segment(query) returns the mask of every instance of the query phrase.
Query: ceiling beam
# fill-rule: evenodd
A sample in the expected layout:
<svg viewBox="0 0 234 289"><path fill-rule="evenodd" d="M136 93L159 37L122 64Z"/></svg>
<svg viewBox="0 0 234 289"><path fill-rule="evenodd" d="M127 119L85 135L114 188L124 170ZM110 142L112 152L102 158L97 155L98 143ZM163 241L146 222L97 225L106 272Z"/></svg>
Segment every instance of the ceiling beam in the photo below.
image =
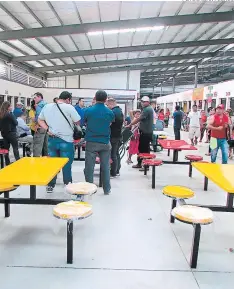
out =
<svg viewBox="0 0 234 289"><path fill-rule="evenodd" d="M110 66L127 65L145 63L149 63L161 61L167 61L178 60L178 61L186 59L194 59L198 58L199 59L204 58L213 57L213 53L200 53L196 54L189 54L179 55L161 56L157 57L137 58L131 59L117 60L109 61L93 62L76 64L58 65L51 66L38 68L34 68L35 72L40 72L53 71L60 70L77 69L101 67ZM233 55L234 57L234 53L233 51Z"/></svg>
<svg viewBox="0 0 234 289"><path fill-rule="evenodd" d="M93 31L107 30L124 29L144 27L161 26L165 26L186 25L190 24L211 23L234 21L234 14L232 10L227 12L206 13L200 14L182 15L148 18L144 18L129 20L110 21L106 22L91 23L71 25L59 26L36 28L17 30L12 30L0 32L0 41L7 40L12 40L26 38L44 37L65 35L78 34L84 34Z"/></svg>
<svg viewBox="0 0 234 289"><path fill-rule="evenodd" d="M93 74L103 73L116 72L126 71L131 70L154 69L159 69L177 67L185 67L189 65L194 65L197 63L193 62L188 63L190 64L187 63L179 64L180 63L172 64L152 65L148 66L136 65L123 67L103 68L99 69L95 69L80 71L71 72L63 73L52 73L47 74L47 78L52 78L66 76L82 75Z"/></svg>
<svg viewBox="0 0 234 289"><path fill-rule="evenodd" d="M178 61L188 59L202 59L210 57L214 57L214 53L198 53L196 54L189 54L177 55L161 56L157 57L137 58L131 59L117 60L109 61L93 62L76 64L58 65L44 67L38 68L34 68L35 72L39 72L54 71L58 70L79 69L90 68L101 67L110 66L127 65L145 63L149 63L165 61L171 61L176 60ZM225 56L234 56L234 52L227 52L226 51ZM224 56L218 55L215 57L222 57Z"/></svg>
<svg viewBox="0 0 234 289"><path fill-rule="evenodd" d="M47 59L47 60L51 59L55 59L68 57L87 56L94 55L109 54L116 53L131 52L135 52L165 49L185 48L192 47L197 47L215 45L222 45L226 44L226 45L234 43L234 38L230 38L226 39L219 39L209 40L193 41L183 42L167 43L147 45L130 46L122 47L109 48L99 49L85 50L65 52L45 54L35 55L24 56L12 58L15 61L21 62L26 61L35 61Z"/></svg>

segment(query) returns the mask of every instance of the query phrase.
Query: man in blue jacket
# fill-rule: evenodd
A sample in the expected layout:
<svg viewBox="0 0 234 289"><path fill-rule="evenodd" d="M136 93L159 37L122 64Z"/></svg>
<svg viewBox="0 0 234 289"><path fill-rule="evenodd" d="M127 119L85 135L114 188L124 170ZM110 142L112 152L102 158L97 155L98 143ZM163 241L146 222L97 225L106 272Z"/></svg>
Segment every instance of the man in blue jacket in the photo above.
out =
<svg viewBox="0 0 234 289"><path fill-rule="evenodd" d="M110 178L110 153L111 149L110 138L110 126L114 119L114 113L104 105L107 99L107 93L104 91L97 91L95 96L96 102L93 106L86 109L85 112L84 118L86 125L86 136L85 134L86 146L85 169L84 171L86 183L87 182L93 183L93 178L95 162L98 153L100 159L102 173L104 195L109 195L111 191Z"/></svg>
<svg viewBox="0 0 234 289"><path fill-rule="evenodd" d="M23 111L23 104L21 102L17 102L16 105L16 106L13 112L14 116L17 118L22 115Z"/></svg>
<svg viewBox="0 0 234 289"><path fill-rule="evenodd" d="M112 148L111 149L111 157L112 161L111 168L111 177L114 177L119 176L119 172L121 167L121 161L120 157L119 150L121 143L122 130L124 118L122 110L117 104L115 99L111 98L107 100L107 106L111 109L114 114L115 118L115 120L111 125L111 135L110 140Z"/></svg>
<svg viewBox="0 0 234 289"><path fill-rule="evenodd" d="M85 111L84 106L84 100L83 98L79 98L77 103L75 107L75 108L77 112L81 118L80 122L80 126L83 127L84 125L84 115Z"/></svg>

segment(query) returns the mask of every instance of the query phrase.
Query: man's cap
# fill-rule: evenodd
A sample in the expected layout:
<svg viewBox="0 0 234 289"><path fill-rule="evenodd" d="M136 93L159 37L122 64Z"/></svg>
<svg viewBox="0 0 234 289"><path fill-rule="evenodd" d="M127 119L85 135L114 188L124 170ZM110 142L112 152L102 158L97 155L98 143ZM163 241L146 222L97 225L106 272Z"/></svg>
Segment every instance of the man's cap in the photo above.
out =
<svg viewBox="0 0 234 289"><path fill-rule="evenodd" d="M23 107L23 103L21 102L17 102L16 105L22 105Z"/></svg>
<svg viewBox="0 0 234 289"><path fill-rule="evenodd" d="M141 101L144 102L150 102L150 100L148 96L145 96L141 98Z"/></svg>
<svg viewBox="0 0 234 289"><path fill-rule="evenodd" d="M67 91L64 91L60 94L59 99L67 100L65 99L71 99L72 98L72 94L71 93Z"/></svg>
<svg viewBox="0 0 234 289"><path fill-rule="evenodd" d="M223 104L219 104L217 107L217 108L224 109L224 105Z"/></svg>

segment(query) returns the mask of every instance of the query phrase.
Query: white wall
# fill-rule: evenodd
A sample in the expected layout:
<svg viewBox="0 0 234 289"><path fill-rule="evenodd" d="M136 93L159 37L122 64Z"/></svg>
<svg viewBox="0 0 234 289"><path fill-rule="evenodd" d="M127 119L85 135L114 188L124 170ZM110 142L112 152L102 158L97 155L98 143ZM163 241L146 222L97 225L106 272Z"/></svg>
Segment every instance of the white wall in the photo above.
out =
<svg viewBox="0 0 234 289"><path fill-rule="evenodd" d="M129 89L136 90L140 93L140 70L138 71L132 71L114 72L106 73L92 74L76 76L57 77L48 79L47 87L58 88L78 88L83 89L81 88L102 89L122 89L120 90ZM80 83L78 82L80 78Z"/></svg>
<svg viewBox="0 0 234 289"><path fill-rule="evenodd" d="M66 79L66 88L79 88L79 76L77 75L73 76L67 76Z"/></svg>

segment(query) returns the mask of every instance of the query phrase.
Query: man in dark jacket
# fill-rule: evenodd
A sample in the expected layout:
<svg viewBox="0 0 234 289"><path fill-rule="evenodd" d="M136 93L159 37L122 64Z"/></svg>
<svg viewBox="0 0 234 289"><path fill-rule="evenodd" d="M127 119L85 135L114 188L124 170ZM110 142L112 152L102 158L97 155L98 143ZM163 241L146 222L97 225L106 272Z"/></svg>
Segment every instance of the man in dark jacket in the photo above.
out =
<svg viewBox="0 0 234 289"><path fill-rule="evenodd" d="M120 146L121 142L121 135L124 118L122 110L117 104L115 99L112 98L107 100L107 106L111 109L114 114L115 118L115 120L111 125L111 136L110 140L112 148L111 149L111 157L112 161L111 168L111 177L114 177L119 176L119 172L121 167L121 161L119 151Z"/></svg>

